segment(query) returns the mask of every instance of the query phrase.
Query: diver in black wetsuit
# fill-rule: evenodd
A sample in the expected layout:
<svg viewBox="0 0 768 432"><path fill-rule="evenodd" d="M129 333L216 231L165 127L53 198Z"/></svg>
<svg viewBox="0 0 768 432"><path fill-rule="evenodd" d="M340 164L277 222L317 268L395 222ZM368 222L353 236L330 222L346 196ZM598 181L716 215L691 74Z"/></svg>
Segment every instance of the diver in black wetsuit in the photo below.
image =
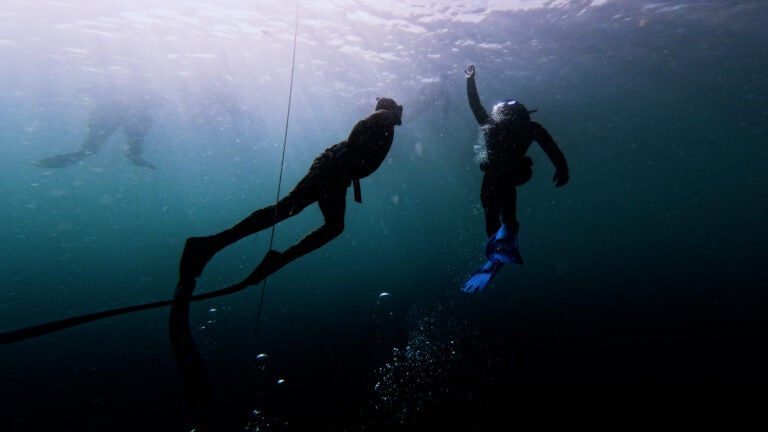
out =
<svg viewBox="0 0 768 432"><path fill-rule="evenodd" d="M239 285L244 286L254 285L295 259L317 249L343 232L346 204L346 192L350 184L354 184L355 200L360 203L359 180L373 173L386 158L394 137L394 127L401 124L403 107L390 98L379 98L374 112L356 124L345 141L329 147L314 160L307 174L290 193L275 204L256 211L233 227L215 235L206 237L192 237L187 239L180 264L180 277L179 286L192 286L206 264L218 251L247 236L267 228L297 214L312 203L317 202L324 218L324 224L282 253L271 249L257 268Z"/></svg>
<svg viewBox="0 0 768 432"><path fill-rule="evenodd" d="M485 211L486 231L489 237L495 233L503 222L516 233L520 229L516 217L516 187L526 183L532 176L532 159L525 154L534 140L540 145L556 168L553 180L556 187L564 186L569 181L569 172L565 157L545 128L538 123L530 120L530 111L522 104L514 100L500 101L494 106L490 117L481 104L475 81L475 66L470 64L465 71L467 76L467 93L470 106L475 117L483 129L488 160L481 162L481 168L484 172L481 193L481 203Z"/></svg>
<svg viewBox="0 0 768 432"><path fill-rule="evenodd" d="M403 107L390 98L379 98L374 112L354 126L347 139L326 149L313 162L307 174L288 195L275 204L256 211L230 229L208 237L192 237L187 239L180 262L180 276L171 307L169 319L169 330L172 348L181 373L185 391L196 405L199 411L204 412L210 403L212 390L193 340L189 324L189 303L197 297L201 298L206 295L193 296L196 280L208 262L217 252L243 238L274 225L300 212L312 203L317 202L324 218L324 224L282 253L274 250L269 250L265 257L252 273L241 282L210 294L219 295L238 291L258 283L290 262L322 246L343 232L347 189L352 183L356 202L361 202L359 180L373 173L383 162L391 147L394 136L394 127L401 124Z"/></svg>
<svg viewBox="0 0 768 432"><path fill-rule="evenodd" d="M489 259L488 265L478 270L462 289L471 292L481 290L499 269L503 263L515 262L519 264L523 262L517 243L519 224L516 217L517 186L525 184L532 176L532 160L526 153L534 140L538 143L556 168L553 180L557 188L563 186L569 182L568 166L565 157L553 139L544 127L530 119L530 111L516 100L504 100L496 103L490 115L486 112L481 103L475 81L475 67L471 63L465 70L467 81L467 93L471 109L482 129L485 147L485 156L479 168L484 172L480 196L485 215L485 226L489 241L486 252Z"/></svg>
<svg viewBox="0 0 768 432"><path fill-rule="evenodd" d="M81 145L81 150L50 157L33 162L34 165L45 168L59 168L69 166L97 153L103 145L121 125L127 138L127 146L126 157L136 166L154 169L153 165L142 157L145 137L152 127L152 117L150 111L151 105L150 101L139 96L121 98L102 94L96 104L89 114L88 123L88 132Z"/></svg>

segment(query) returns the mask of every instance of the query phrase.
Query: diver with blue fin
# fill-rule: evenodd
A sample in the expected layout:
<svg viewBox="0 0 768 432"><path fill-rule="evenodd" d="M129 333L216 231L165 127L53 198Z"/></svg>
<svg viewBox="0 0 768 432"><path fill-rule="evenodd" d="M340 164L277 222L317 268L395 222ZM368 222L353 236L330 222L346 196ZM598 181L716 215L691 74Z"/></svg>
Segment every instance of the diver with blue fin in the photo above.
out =
<svg viewBox="0 0 768 432"><path fill-rule="evenodd" d="M557 188L563 186L569 182L568 166L565 157L551 136L543 126L531 120L529 115L537 110L529 110L517 100L505 100L497 102L489 115L482 106L475 82L475 68L472 63L464 70L467 78L467 91L470 107L481 128L484 146L480 155L480 169L484 172L480 197L485 216L485 226L488 237L485 250L488 261L472 273L461 289L466 292L481 292L506 263L523 264L518 241L519 224L516 217L517 186L525 184L532 176L532 159L526 154L531 144L535 141L540 145L556 169L553 180Z"/></svg>
<svg viewBox="0 0 768 432"><path fill-rule="evenodd" d="M462 290L466 292L473 292L480 291L485 288L490 281L498 272L502 268L504 264L515 263L522 265L523 261L519 248L517 233L512 231L507 228L506 224L502 223L498 231L488 238L486 244L485 253L488 261L472 273L469 279L462 285Z"/></svg>

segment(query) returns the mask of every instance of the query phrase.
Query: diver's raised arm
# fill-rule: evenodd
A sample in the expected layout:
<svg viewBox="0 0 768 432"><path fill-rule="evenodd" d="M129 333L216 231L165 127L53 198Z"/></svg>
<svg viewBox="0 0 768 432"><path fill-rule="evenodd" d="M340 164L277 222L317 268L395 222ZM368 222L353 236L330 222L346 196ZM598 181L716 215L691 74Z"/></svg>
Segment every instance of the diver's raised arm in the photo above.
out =
<svg viewBox="0 0 768 432"><path fill-rule="evenodd" d="M469 64L465 70L465 72L467 79L467 93L470 106L475 117L480 125L484 124L489 118L489 116L483 107L480 100L475 81L475 68L473 64Z"/></svg>

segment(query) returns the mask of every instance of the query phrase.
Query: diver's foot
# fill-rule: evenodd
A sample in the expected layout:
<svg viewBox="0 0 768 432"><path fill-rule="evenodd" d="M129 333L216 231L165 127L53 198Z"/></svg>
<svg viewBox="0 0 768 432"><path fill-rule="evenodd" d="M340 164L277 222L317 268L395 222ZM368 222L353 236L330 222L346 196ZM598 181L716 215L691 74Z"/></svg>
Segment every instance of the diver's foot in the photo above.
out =
<svg viewBox="0 0 768 432"><path fill-rule="evenodd" d="M37 167L46 168L62 168L76 163L88 156L93 155L93 152L83 150L64 154L50 157L33 162L31 163Z"/></svg>
<svg viewBox="0 0 768 432"><path fill-rule="evenodd" d="M495 262L508 264L515 263L522 266L524 262L520 252L517 242L506 244L499 242L493 249L487 253L487 256L490 261Z"/></svg>
<svg viewBox="0 0 768 432"><path fill-rule="evenodd" d="M273 250L269 250L263 260L258 266L241 284L248 286L256 285L264 279L278 270L286 264L285 258L283 253Z"/></svg>
<svg viewBox="0 0 768 432"><path fill-rule="evenodd" d="M135 165L139 167L142 167L151 169L155 169L155 166L146 160L139 156L128 156L128 159Z"/></svg>
<svg viewBox="0 0 768 432"><path fill-rule="evenodd" d="M180 281L185 282L193 281L200 276L205 266L215 254L218 250L211 237L189 237L186 241L183 253L181 258L179 271L180 275Z"/></svg>
<svg viewBox="0 0 768 432"><path fill-rule="evenodd" d="M502 224L501 228L493 235L489 238L486 244L486 255L489 261L508 264L511 263L523 264L523 260L519 249L519 245L517 233L517 227L513 230L508 229L506 224Z"/></svg>

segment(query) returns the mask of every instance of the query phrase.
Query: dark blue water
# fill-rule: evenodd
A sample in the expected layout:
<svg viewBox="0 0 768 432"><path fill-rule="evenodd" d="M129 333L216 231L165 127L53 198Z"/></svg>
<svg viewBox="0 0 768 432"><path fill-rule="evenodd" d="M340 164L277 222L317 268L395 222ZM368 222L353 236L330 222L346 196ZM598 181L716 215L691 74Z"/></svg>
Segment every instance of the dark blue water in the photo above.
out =
<svg viewBox="0 0 768 432"><path fill-rule="evenodd" d="M276 2L108 2L92 6L12 2L0 7L0 121L2 216L0 330L10 330L61 318L172 297L182 245L188 236L215 234L276 199L289 98L292 94L280 195L294 186L321 150L346 138L354 123L372 111L377 96L391 96L406 107L390 155L378 171L362 181L363 205L348 199L345 232L323 248L288 265L260 287L192 305L191 327L216 396L210 413L220 420L218 430L484 430L515 411L510 402L534 386L765 384L766 241L768 138L768 5L759 1L640 2L573 2L517 7L511 2L378 5L365 2L300 3L294 82L290 92L295 9ZM190 431L201 416L184 393L168 339L168 309L162 308L110 318L0 347L1 419L7 431ZM563 188L552 187L553 168L541 149L533 145L534 175L518 192L521 249L526 265L506 267L483 293L469 295L458 289L470 272L483 262L485 235L479 196L481 173L472 153L479 132L466 100L463 68L476 63L478 88L487 110L498 99L517 98L528 106L561 146L571 169L571 182ZM143 154L157 169L135 167L124 156L126 134L119 127L98 153L66 168L40 168L31 162L78 149L87 132L89 113L105 87L110 97L147 96L152 119ZM213 291L246 277L267 251L272 233L266 230L225 249L207 266L195 292ZM273 248L283 250L322 222L319 210L313 206L275 228Z"/></svg>

